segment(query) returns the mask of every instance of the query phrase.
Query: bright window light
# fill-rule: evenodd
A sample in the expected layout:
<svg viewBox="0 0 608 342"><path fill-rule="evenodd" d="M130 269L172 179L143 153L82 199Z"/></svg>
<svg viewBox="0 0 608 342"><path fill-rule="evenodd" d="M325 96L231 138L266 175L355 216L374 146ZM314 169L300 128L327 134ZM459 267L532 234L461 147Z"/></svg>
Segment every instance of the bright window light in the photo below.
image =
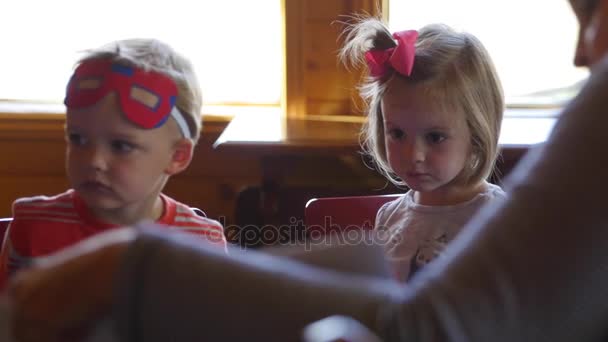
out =
<svg viewBox="0 0 608 342"><path fill-rule="evenodd" d="M582 68L574 68L573 61L577 32L577 23L567 1L545 0L519 0L499 1L477 0L390 0L389 21L392 30L417 29L429 23L445 23L456 29L467 31L477 36L486 47L493 58L504 88L507 104L511 106L548 106L561 105L575 95L589 73Z"/></svg>
<svg viewBox="0 0 608 342"><path fill-rule="evenodd" d="M71 0L24 0L8 2L3 7L0 29L4 51L0 59L0 99L61 103L63 99L66 84L75 62L83 50L100 46L114 40L130 38L156 38L167 42L193 62L201 83L205 103L213 105L224 104L243 104L278 105L280 101L283 70L281 0L266 0L262 1L240 0L203 1L181 0L162 1L154 0L107 0L95 2Z"/></svg>

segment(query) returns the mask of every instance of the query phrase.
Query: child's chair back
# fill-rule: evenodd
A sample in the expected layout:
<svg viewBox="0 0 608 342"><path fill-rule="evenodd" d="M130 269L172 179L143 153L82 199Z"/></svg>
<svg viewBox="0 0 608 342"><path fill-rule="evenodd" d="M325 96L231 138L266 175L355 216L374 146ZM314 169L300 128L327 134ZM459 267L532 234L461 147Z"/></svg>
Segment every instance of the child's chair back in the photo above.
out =
<svg viewBox="0 0 608 342"><path fill-rule="evenodd" d="M0 244L3 242L4 238L4 236L11 221L12 221L12 217L8 217L6 218L0 218Z"/></svg>
<svg viewBox="0 0 608 342"><path fill-rule="evenodd" d="M308 201L305 208L305 221L307 234L318 233L326 234L332 232L342 232L352 229L373 229L377 211L382 205L399 197L402 194L362 196L340 197L314 198Z"/></svg>

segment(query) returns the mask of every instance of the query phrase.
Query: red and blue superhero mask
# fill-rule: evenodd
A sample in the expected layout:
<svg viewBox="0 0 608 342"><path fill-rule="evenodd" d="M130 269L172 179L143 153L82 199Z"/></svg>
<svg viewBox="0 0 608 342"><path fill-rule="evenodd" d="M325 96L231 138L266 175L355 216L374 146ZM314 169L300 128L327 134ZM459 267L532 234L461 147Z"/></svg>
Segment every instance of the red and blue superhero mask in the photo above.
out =
<svg viewBox="0 0 608 342"><path fill-rule="evenodd" d="M108 59L95 59L82 63L77 67L68 84L66 96L64 102L67 108L78 109L93 105L103 98L111 91L116 92L119 105L127 119L140 128L149 129L160 127L172 116L177 123L182 134L186 138L191 139L190 131L184 116L175 105L177 99L178 91L176 84L171 78L160 73L152 71L145 71L139 68L115 63Z"/></svg>

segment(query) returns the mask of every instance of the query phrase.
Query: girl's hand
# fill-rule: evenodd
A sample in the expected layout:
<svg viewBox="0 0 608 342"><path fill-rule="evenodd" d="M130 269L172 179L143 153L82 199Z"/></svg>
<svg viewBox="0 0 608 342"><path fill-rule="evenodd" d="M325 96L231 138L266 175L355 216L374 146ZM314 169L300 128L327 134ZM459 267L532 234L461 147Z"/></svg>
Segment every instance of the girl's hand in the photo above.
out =
<svg viewBox="0 0 608 342"><path fill-rule="evenodd" d="M110 313L112 302L115 275L128 245L136 237L133 229L125 228L98 235L39 262L35 266L16 275L9 288L9 299L12 306L11 327L14 338L18 341L26 342L33 341L81 341L95 325L99 319Z"/></svg>

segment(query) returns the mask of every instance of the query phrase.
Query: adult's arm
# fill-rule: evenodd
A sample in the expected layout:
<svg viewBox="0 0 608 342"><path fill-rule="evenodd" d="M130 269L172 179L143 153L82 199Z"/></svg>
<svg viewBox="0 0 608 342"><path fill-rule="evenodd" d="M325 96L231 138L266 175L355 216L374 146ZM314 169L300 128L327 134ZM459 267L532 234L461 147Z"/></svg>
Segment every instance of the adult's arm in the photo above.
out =
<svg viewBox="0 0 608 342"><path fill-rule="evenodd" d="M444 255L420 272L409 287L399 288L392 283L348 278L254 253L228 256L210 249L194 247L152 234L142 234L131 248L117 283L116 316L122 337L129 340L159 340L233 339L237 338L295 340L304 324L332 314L350 315L378 332L386 340L415 341L520 341L558 341L589 340L605 334L608 315L608 183L603 179L608 173L607 133L608 126L608 68L604 62L578 97L565 109L544 148L530 152L513 172L505 187L509 197L505 202L481 211L449 246Z"/></svg>
<svg viewBox="0 0 608 342"><path fill-rule="evenodd" d="M608 65L605 61L595 72L578 97L566 107L546 144L526 156L506 182L507 201L499 206L486 208L468 224L461 236L450 245L443 258L418 277L407 291L407 298L399 307L389 330L388 337L405 341L454 340L490 341L589 341L608 335L608 222L608 138Z"/></svg>
<svg viewBox="0 0 608 342"><path fill-rule="evenodd" d="M400 293L398 284L360 276L348 276L301 263L256 252L245 252L235 249L227 255L217 248L186 240L181 236L168 236L159 231L148 231L140 234L126 253L116 292L115 319L121 340L129 341L270 340L284 341L299 340L301 332L306 324L336 313L348 315L364 322L375 322L378 308L392 294Z"/></svg>

